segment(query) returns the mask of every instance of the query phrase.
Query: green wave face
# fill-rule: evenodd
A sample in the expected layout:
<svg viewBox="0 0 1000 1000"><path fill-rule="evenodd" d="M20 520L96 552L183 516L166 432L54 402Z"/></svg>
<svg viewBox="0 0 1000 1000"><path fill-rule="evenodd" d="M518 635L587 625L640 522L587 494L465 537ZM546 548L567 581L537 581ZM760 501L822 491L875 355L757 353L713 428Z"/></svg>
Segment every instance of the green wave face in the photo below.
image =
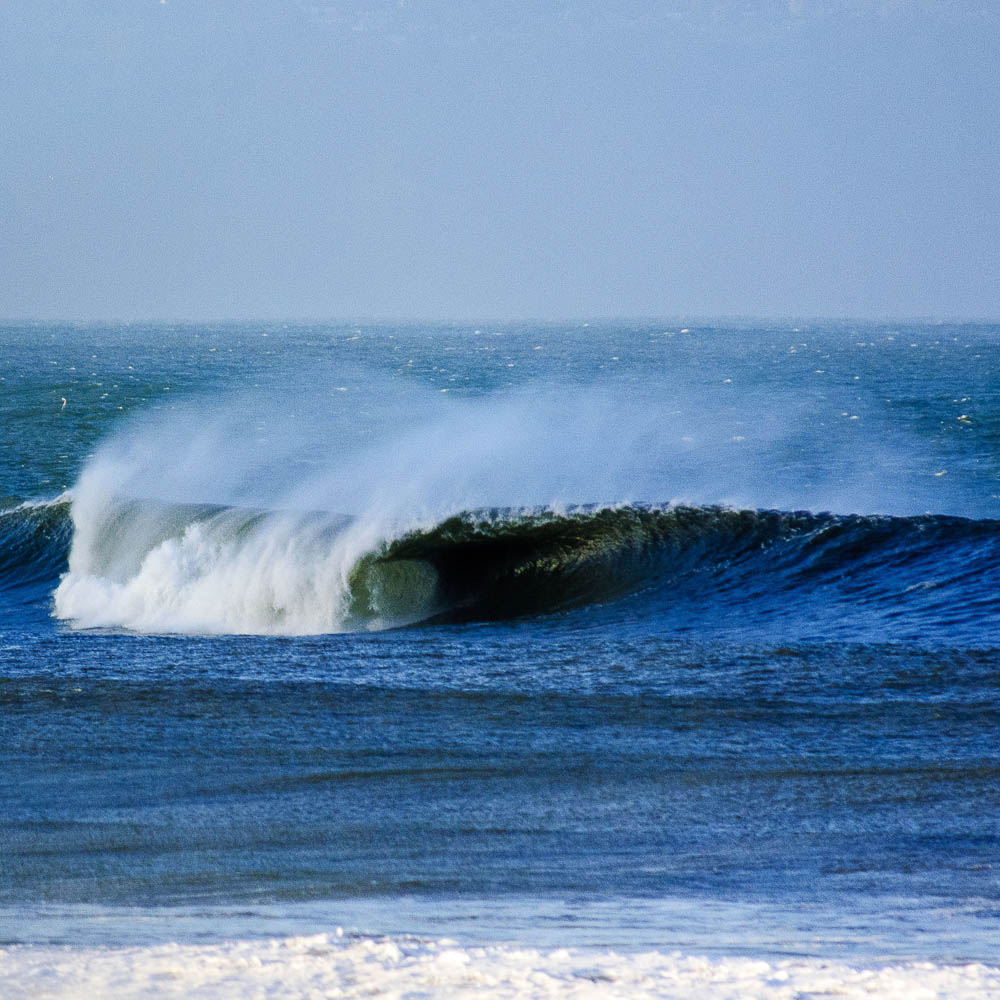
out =
<svg viewBox="0 0 1000 1000"><path fill-rule="evenodd" d="M432 618L442 610L443 604L439 583L439 575L433 564L422 559L388 558L376 556L365 556L356 563L348 578L347 618L344 624L358 628L418 622Z"/></svg>

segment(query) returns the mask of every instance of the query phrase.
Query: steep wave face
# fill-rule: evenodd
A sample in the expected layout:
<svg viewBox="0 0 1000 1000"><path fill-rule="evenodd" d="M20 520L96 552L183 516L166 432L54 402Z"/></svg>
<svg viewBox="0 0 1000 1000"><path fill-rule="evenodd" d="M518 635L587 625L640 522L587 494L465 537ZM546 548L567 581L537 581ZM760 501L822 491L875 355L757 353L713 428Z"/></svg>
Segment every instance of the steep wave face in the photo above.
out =
<svg viewBox="0 0 1000 1000"><path fill-rule="evenodd" d="M484 620L545 613L598 603L617 602L616 610L643 619L654 615L678 629L758 626L770 618L780 627L796 622L794 633L823 618L823 634L844 630L868 638L888 630L916 638L968 622L981 629L983 618L1000 612L1000 522L977 522L945 517L871 517L676 506L662 508L634 506L580 509L566 513L493 511L451 518L429 531L416 532L387 546L380 560L417 560L435 567L441 619Z"/></svg>
<svg viewBox="0 0 1000 1000"><path fill-rule="evenodd" d="M383 537L366 520L319 513L265 512L239 508L106 500L98 509L73 506L75 533L69 569L55 592L55 613L84 627L119 627L148 632L305 634L383 628L419 622L488 621L590 608L643 620L651 617L678 630L773 626L793 635L838 633L863 639L906 638L945 641L971 622L979 634L1000 609L1000 522L935 516L883 517L735 510L713 506L597 506L568 509L489 509L465 513ZM56 558L42 545L42 567ZM65 525L59 525L51 537L65 539ZM59 523L61 511L45 515Z"/></svg>
<svg viewBox="0 0 1000 1000"><path fill-rule="evenodd" d="M25 502L0 511L0 590L10 598L20 594L24 600L32 600L39 588L50 589L53 581L65 568L72 537L72 524L70 518L70 502L68 497L60 497L47 502Z"/></svg>

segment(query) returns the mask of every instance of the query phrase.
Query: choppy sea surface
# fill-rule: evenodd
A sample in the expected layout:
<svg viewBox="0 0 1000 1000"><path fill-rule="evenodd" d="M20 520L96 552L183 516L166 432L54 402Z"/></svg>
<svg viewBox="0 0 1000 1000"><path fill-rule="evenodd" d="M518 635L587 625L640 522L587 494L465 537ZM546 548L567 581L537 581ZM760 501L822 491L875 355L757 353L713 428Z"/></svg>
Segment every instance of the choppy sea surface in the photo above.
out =
<svg viewBox="0 0 1000 1000"><path fill-rule="evenodd" d="M990 325L646 322L545 325L7 325L0 333L0 992L11 997L399 995L619 996L1000 996L1000 327Z"/></svg>

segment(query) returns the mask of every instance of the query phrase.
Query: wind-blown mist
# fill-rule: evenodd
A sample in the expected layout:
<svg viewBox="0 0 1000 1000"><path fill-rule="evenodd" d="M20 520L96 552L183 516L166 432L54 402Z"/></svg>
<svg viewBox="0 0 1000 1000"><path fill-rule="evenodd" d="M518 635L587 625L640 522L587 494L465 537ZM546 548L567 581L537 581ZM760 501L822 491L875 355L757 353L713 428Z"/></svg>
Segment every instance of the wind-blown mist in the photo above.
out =
<svg viewBox="0 0 1000 1000"><path fill-rule="evenodd" d="M155 631L314 633L405 624L497 598L498 577L545 586L537 550L530 565L511 566L507 553L527 544L496 524L529 519L525 532L545 532L547 566L572 549L572 603L611 596L632 586L645 550L673 531L642 516L603 534L581 522L601 509L669 509L672 505L913 513L921 509L919 489L897 478L889 494L885 474L904 465L885 442L869 441L864 465L832 430L814 431L804 405L751 391L737 398L727 385L693 394L663 378L639 389L624 383L556 388L542 383L511 392L466 397L377 380L348 377L343 384L301 391L300 384L212 401L197 399L146 416L103 443L73 489L74 535L67 573L55 593L56 614L85 626L112 626ZM448 545L464 545L462 584L468 590L471 563L481 565L474 595L455 596L455 557L425 539L457 514L466 521L446 531ZM539 517L573 516L573 530L539 526ZM489 521L491 540L484 544L476 519ZM505 583L503 600L510 605L515 585ZM405 541L421 531L423 546Z"/></svg>

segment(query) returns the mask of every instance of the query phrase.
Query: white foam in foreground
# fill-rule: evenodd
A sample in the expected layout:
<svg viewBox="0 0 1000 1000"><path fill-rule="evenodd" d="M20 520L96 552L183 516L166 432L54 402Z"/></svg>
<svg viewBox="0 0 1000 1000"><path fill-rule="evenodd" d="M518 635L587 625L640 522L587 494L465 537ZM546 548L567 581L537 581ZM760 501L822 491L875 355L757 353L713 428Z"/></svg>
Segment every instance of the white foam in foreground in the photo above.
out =
<svg viewBox="0 0 1000 1000"><path fill-rule="evenodd" d="M0 995L7 1000L26 998L212 998L395 997L626 998L734 998L871 997L916 1000L1000 997L1000 969L977 964L950 967L919 963L863 968L812 960L765 961L746 958L715 959L652 952L643 954L565 950L546 951L508 946L463 947L450 940L432 942L403 938L349 938L338 933L262 941L239 941L214 945L166 945L130 948L71 948L20 946L0 951Z"/></svg>

